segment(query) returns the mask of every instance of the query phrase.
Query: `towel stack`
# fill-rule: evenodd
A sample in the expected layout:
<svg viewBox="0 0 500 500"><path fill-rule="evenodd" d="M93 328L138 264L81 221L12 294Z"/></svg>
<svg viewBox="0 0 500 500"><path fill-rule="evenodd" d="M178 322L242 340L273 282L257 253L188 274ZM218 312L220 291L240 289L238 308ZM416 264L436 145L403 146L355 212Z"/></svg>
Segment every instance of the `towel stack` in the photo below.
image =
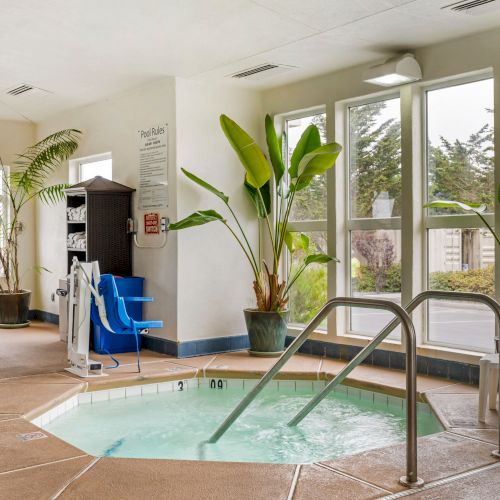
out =
<svg viewBox="0 0 500 500"><path fill-rule="evenodd" d="M73 233L69 233L67 239L67 247L71 249L78 249L85 250L86 248L86 233L84 232L77 232Z"/></svg>
<svg viewBox="0 0 500 500"><path fill-rule="evenodd" d="M86 217L86 205L84 204L80 206L75 208L69 207L67 207L67 215L68 221L77 222L84 222Z"/></svg>

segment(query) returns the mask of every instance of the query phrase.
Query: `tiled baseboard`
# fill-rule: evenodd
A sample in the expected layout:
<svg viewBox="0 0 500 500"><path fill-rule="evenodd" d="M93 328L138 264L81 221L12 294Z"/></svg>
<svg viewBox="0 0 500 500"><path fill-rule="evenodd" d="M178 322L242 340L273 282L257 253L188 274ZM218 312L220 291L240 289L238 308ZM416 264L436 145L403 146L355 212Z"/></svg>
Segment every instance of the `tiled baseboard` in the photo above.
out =
<svg viewBox="0 0 500 500"><path fill-rule="evenodd" d="M148 335L142 335L142 344L143 348L181 358L191 357L200 355L213 354L236 351L250 348L249 347L248 335L243 335L215 338L203 339L177 343L174 341Z"/></svg>
<svg viewBox="0 0 500 500"><path fill-rule="evenodd" d="M478 385L479 383L479 366L460 362L433 358L417 355L417 373L424 375L437 376L464 383ZM356 346L336 344L314 340L307 340L299 350L302 353L323 356L334 359L349 361L355 357L362 349L362 347ZM362 362L364 364L396 369L405 370L406 362L404 353L377 349ZM294 337L288 336L286 342L287 347L294 339Z"/></svg>
<svg viewBox="0 0 500 500"><path fill-rule="evenodd" d="M178 342L149 335L142 335L142 348L180 358L184 358L202 355L237 351L249 348L248 335L242 335L195 340L186 342ZM479 381L479 366L460 362L426 357L417 355L417 372L420 374L441 377L460 382L477 385ZM302 353L349 361L363 348L358 346L344 345L308 339L298 351ZM405 370L405 353L377 349L362 364ZM39 310L30 310L30 319L36 319L54 324L59 324L59 315ZM293 341L294 337L288 336L286 342L287 346Z"/></svg>
<svg viewBox="0 0 500 500"><path fill-rule="evenodd" d="M33 309L35 310L30 310L29 315L29 320L38 320L49 323L57 325L59 325L59 315L52 313L40 310L39 310Z"/></svg>

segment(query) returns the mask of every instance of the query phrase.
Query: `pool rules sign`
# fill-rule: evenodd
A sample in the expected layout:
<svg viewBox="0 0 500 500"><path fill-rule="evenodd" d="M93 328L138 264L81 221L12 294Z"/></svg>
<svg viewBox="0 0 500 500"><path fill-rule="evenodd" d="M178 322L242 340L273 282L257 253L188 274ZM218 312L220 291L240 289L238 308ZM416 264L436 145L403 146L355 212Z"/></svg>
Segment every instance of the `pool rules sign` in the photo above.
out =
<svg viewBox="0 0 500 500"><path fill-rule="evenodd" d="M138 130L139 151L139 210L151 210L168 208L168 174L167 163L168 155L167 126L166 122L142 129Z"/></svg>

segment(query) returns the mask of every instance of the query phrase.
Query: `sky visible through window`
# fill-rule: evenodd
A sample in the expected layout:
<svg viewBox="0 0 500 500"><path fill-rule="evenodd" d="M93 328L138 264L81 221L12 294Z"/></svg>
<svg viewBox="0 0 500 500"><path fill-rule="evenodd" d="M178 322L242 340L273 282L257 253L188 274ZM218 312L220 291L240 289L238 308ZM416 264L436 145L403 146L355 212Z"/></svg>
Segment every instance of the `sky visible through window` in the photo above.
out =
<svg viewBox="0 0 500 500"><path fill-rule="evenodd" d="M493 93L493 78L435 90L428 92L428 139L434 144L439 142L441 136L450 141L460 140L465 141L469 139L470 135L478 131L486 124L493 126L493 113L487 111L492 108L494 100Z"/></svg>
<svg viewBox="0 0 500 500"><path fill-rule="evenodd" d="M82 163L80 165L80 182L82 182L93 178L96 176L100 176L110 180L112 180L112 159L106 159L97 161Z"/></svg>

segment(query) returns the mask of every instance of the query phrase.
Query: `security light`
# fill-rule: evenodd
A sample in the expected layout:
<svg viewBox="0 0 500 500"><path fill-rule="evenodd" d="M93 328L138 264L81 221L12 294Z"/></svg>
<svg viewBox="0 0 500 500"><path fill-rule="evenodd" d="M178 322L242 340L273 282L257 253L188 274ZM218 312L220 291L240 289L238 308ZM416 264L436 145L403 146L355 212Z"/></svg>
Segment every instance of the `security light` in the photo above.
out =
<svg viewBox="0 0 500 500"><path fill-rule="evenodd" d="M363 77L363 81L369 83L386 87L390 87L420 80L422 77L421 69L413 54L405 54L405 55L392 58L384 63L372 67L365 71Z"/></svg>

